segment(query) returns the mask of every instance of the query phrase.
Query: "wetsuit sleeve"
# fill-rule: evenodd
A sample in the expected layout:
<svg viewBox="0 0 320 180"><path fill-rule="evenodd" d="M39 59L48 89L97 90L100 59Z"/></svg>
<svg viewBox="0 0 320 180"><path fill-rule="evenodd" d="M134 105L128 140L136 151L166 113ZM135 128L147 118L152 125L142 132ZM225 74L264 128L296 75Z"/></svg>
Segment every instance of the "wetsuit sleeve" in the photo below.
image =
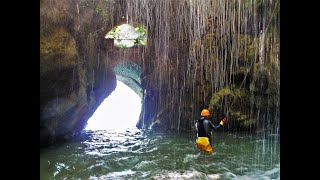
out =
<svg viewBox="0 0 320 180"><path fill-rule="evenodd" d="M213 130L214 129L215 130L221 127L223 125L219 124L216 126L214 126L212 122L209 121L209 123Z"/></svg>
<svg viewBox="0 0 320 180"><path fill-rule="evenodd" d="M197 139L198 136L198 123L196 121L195 126L195 135Z"/></svg>

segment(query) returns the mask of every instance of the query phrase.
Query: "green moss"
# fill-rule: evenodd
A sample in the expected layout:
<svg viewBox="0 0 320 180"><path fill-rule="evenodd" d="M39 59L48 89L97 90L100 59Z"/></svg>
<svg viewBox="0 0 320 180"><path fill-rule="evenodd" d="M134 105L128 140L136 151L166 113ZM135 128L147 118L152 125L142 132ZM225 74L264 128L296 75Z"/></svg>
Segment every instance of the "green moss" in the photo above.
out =
<svg viewBox="0 0 320 180"><path fill-rule="evenodd" d="M239 35L240 46L242 50L238 52L240 53L239 56L240 60L250 62L253 60L254 60L255 54L255 46L253 45L257 44L258 39L254 39L251 35Z"/></svg>
<svg viewBox="0 0 320 180"><path fill-rule="evenodd" d="M210 103L210 105L217 106L219 105L221 101L224 97L229 96L232 98L230 99L238 98L242 98L240 97L246 96L245 90L243 89L232 89L229 87L224 87L226 88L222 88L218 91L213 94Z"/></svg>
<svg viewBox="0 0 320 180"><path fill-rule="evenodd" d="M204 37L204 46L209 49L213 49L213 46L216 44L214 43L216 40L216 36L215 32L211 32L207 33Z"/></svg>
<svg viewBox="0 0 320 180"><path fill-rule="evenodd" d="M139 33L139 37L135 40L135 45L139 46L140 45L146 46L147 44L147 31L145 27L141 25L139 27L138 25L135 29L135 31Z"/></svg>
<svg viewBox="0 0 320 180"><path fill-rule="evenodd" d="M123 41L123 38L125 37L121 37L121 33L119 32L123 31L122 25L120 26L114 27L106 34L105 38L110 39L114 39L115 43L115 47L122 48L126 48L131 47L133 46L129 45ZM134 40L133 45L136 46L146 46L147 44L147 32L146 28L142 25L138 25L138 26L134 28L135 34L136 32L139 36L131 40ZM133 37L128 37L131 38Z"/></svg>
<svg viewBox="0 0 320 180"><path fill-rule="evenodd" d="M49 56L57 53L62 54L69 57L73 57L77 55L77 49L76 51L75 41L71 35L62 28L57 28L51 33L45 36L42 34L40 34L40 56Z"/></svg>
<svg viewBox="0 0 320 180"><path fill-rule="evenodd" d="M48 27L51 27L55 25L60 24L60 25L65 23L72 19L70 11L70 8L73 4L73 2L71 6L71 3L67 1L43 1L41 2L40 13L40 17L43 18L42 24L40 25L44 25Z"/></svg>
<svg viewBox="0 0 320 180"><path fill-rule="evenodd" d="M248 127L255 124L256 120L251 118L249 118L245 119L242 123L242 125L246 126L247 127Z"/></svg>
<svg viewBox="0 0 320 180"><path fill-rule="evenodd" d="M75 61L77 57L78 53L77 54L76 44L74 39L67 31L60 27L60 28L53 29L51 32L44 33L40 34L40 69L42 73L43 73L51 69L58 68L56 67L62 68L75 65Z"/></svg>
<svg viewBox="0 0 320 180"><path fill-rule="evenodd" d="M249 10L255 7L258 7L262 5L264 1L260 0L244 0L241 4L244 8L244 10ZM236 0L235 2L237 2Z"/></svg>
<svg viewBox="0 0 320 180"><path fill-rule="evenodd" d="M232 120L237 122L246 127L250 127L249 126L254 124L255 123L255 119L254 119L249 115L244 113L240 111L230 111L230 116Z"/></svg>

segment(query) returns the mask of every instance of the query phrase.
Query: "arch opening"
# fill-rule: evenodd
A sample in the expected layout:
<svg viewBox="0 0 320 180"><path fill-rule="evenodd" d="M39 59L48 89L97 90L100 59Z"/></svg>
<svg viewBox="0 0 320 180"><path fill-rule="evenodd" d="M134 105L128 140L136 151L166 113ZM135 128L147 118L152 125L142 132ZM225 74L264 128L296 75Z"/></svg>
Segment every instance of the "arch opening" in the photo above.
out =
<svg viewBox="0 0 320 180"><path fill-rule="evenodd" d="M115 90L103 101L94 113L88 120L86 125L85 130L122 130L130 128L135 127L139 120L140 115L142 107L142 102L143 92L141 86L141 81L140 77L141 73L141 69L140 66L128 60L120 63L113 69L116 75L117 83Z"/></svg>
<svg viewBox="0 0 320 180"><path fill-rule="evenodd" d="M129 87L122 82L117 79L117 84L116 88L101 104L97 109L93 115L89 118L85 130L124 130L130 128L135 127L138 121L141 110L141 98Z"/></svg>

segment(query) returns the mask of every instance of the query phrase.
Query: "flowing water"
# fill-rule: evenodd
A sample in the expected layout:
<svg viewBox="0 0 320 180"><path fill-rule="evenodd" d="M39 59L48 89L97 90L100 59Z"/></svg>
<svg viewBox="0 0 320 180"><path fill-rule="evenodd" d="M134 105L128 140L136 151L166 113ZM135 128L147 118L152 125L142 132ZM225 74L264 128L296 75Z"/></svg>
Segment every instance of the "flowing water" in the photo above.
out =
<svg viewBox="0 0 320 180"><path fill-rule="evenodd" d="M220 132L214 133L214 153L211 155L207 155L197 150L194 145L194 134L168 133L156 133L144 131L134 128L130 128L122 131L109 130L83 131L82 135L71 142L42 149L40 155L40 176L42 180L51 179L280 179L280 141L278 135L270 135L261 138L245 134L231 134Z"/></svg>

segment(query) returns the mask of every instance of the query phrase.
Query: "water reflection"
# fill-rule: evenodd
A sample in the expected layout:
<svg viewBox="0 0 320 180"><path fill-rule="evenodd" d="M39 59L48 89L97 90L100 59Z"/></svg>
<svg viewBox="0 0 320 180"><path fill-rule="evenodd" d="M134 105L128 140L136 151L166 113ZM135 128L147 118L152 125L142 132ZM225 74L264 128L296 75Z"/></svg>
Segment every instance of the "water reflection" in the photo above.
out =
<svg viewBox="0 0 320 180"><path fill-rule="evenodd" d="M123 130L101 130L93 131L87 130L85 133L89 135L89 140L82 142L88 146L84 149L86 154L95 155L108 155L112 153L135 151L139 149L145 138L142 134L142 132L138 129L133 127Z"/></svg>

